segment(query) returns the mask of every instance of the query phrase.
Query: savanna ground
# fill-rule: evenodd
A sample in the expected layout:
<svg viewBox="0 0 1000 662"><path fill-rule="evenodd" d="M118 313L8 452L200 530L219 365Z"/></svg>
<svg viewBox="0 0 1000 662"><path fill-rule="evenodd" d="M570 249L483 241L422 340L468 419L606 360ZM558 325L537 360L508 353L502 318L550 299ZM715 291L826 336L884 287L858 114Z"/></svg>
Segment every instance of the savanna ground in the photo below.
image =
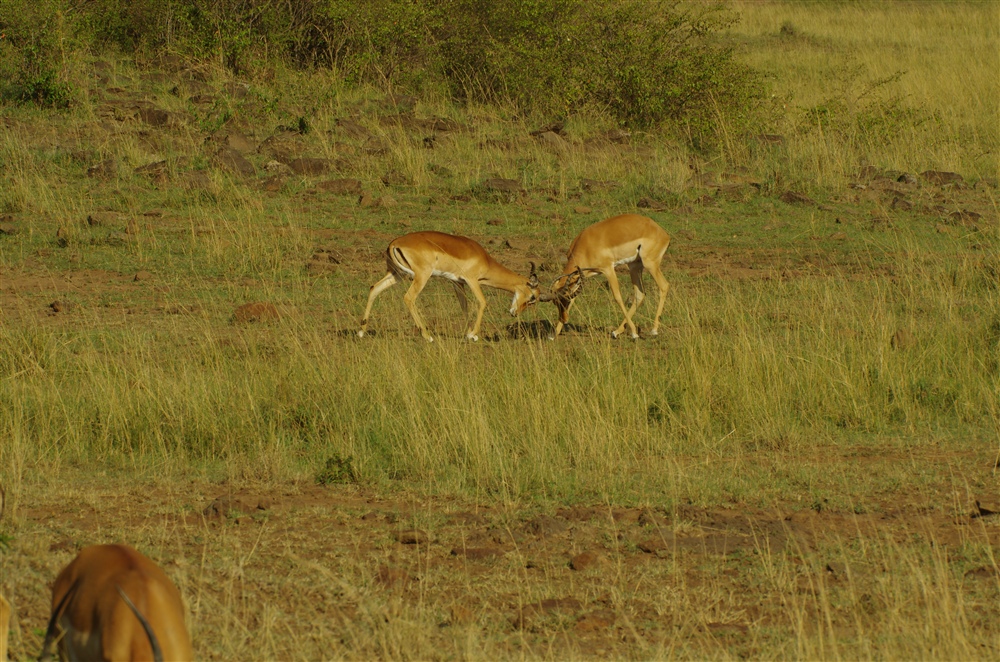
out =
<svg viewBox="0 0 1000 662"><path fill-rule="evenodd" d="M996 659L1000 654L1000 479L1000 329L997 194L998 9L991 3L738 3L742 20L726 34L745 60L768 74L788 113L762 135L733 136L716 157L588 117L569 117L561 130L531 135L545 123L497 109L346 87L321 71L240 80L214 62L81 57L68 63L84 91L84 100L61 112L14 105L0 107L0 475L9 499L0 534L0 591L13 603L12 657L26 660L40 650L50 582L83 544L131 543L163 566L185 595L196 652L205 659L423 658L895 658ZM546 284L557 275L571 238L592 221L633 210L653 216L674 238L663 267L672 286L660 336L633 342L608 338L620 319L602 282L588 280L565 337L547 341L555 309L538 305L515 324L505 315L507 296L490 295L482 341L470 345L450 286L432 283L418 300L438 341L430 346L414 333L397 286L378 299L368 339L355 336L369 286L383 275L385 244L400 233L430 228L472 236L515 271L536 261ZM845 119L887 123L881 142L862 141ZM649 301L636 318L648 325Z"/></svg>

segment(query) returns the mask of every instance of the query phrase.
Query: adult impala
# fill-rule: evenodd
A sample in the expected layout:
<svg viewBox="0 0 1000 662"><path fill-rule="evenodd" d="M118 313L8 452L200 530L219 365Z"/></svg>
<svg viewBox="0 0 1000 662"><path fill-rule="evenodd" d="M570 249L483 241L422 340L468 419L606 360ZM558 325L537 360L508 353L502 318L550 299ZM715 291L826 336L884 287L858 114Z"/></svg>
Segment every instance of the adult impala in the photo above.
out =
<svg viewBox="0 0 1000 662"><path fill-rule="evenodd" d="M600 274L607 278L613 296L624 314L624 320L611 335L617 338L627 326L633 339L639 338L632 316L646 297L641 279L644 268L650 272L659 289L659 299L650 335L658 335L659 323L669 286L660 269L660 264L670 242L670 236L650 218L633 214L625 214L606 219L584 229L572 242L563 273L553 284L552 294L542 296L541 300L555 302L559 315L553 337L558 337L568 320L569 312L585 278ZM615 271L615 266L627 263L634 291L632 306L626 310Z"/></svg>
<svg viewBox="0 0 1000 662"><path fill-rule="evenodd" d="M527 279L496 262L480 244L468 238L432 231L425 231L404 235L392 241L386 251L388 274L371 287L359 335L365 335L372 306L376 296L406 277L412 278L412 283L404 296L404 301L423 338L432 343L433 338L428 331L415 304L417 297L433 275L451 280L463 312L467 314L467 302L464 287L468 286L479 303L475 321L465 335L468 340L477 341L486 304L481 285L514 293L509 313L517 317L527 306L537 302L540 294L538 281L533 262Z"/></svg>
<svg viewBox="0 0 1000 662"><path fill-rule="evenodd" d="M97 545L87 547L59 574L53 587L52 610L40 659L49 659L51 646L57 639L61 658L71 660L193 660L193 652L186 627L180 593L163 571L149 559L130 547L123 545Z"/></svg>

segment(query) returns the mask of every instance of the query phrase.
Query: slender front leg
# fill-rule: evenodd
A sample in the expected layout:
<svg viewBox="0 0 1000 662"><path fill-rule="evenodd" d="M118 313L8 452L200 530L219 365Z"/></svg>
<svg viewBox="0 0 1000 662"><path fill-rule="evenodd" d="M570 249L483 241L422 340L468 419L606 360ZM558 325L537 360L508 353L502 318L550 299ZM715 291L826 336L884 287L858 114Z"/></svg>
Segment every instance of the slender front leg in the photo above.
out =
<svg viewBox="0 0 1000 662"><path fill-rule="evenodd" d="M469 287L479 304L477 316L473 326L466 334L466 338L474 342L479 340L478 335L486 306L486 299L477 281L466 281Z"/></svg>
<svg viewBox="0 0 1000 662"><path fill-rule="evenodd" d="M612 332L612 337L616 338L623 332L627 323L632 339L637 339L638 335L634 325L631 319L629 311L626 307L622 298L619 285L618 280L613 267L602 271L608 280L613 297L618 304L624 316L624 320L615 331Z"/></svg>
<svg viewBox="0 0 1000 662"><path fill-rule="evenodd" d="M564 327L568 322L570 309L571 309L576 299L572 299L564 306L561 304L557 304L559 314L554 332L550 339L553 340L559 336Z"/></svg>
<svg viewBox="0 0 1000 662"><path fill-rule="evenodd" d="M358 333L359 337L364 337L366 332L370 313L375 298L384 291L397 283L397 279L390 271L387 275L370 288L370 292L363 318L361 324L361 328Z"/></svg>
<svg viewBox="0 0 1000 662"><path fill-rule="evenodd" d="M628 314L629 319L633 319L638 308L645 299L644 287L642 282L643 264L638 259L628 264L630 279L633 285L633 302L629 309Z"/></svg>
<svg viewBox="0 0 1000 662"><path fill-rule="evenodd" d="M417 273L415 276L412 284L404 296L404 301L414 320L423 338L429 342L433 342L433 338L429 333L415 304L415 300L426 284L429 279L430 274Z"/></svg>

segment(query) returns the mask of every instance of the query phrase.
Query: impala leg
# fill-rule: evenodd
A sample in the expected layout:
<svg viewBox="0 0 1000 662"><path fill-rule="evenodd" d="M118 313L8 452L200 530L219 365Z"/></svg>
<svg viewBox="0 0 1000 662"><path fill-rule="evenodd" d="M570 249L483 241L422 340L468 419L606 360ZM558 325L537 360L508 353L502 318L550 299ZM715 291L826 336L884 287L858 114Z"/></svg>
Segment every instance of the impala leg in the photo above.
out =
<svg viewBox="0 0 1000 662"><path fill-rule="evenodd" d="M469 288L477 300L479 305L475 322L471 330L466 333L466 338L474 342L478 341L481 322L483 318L485 309L487 304L486 299L478 283L474 281L467 281Z"/></svg>
<svg viewBox="0 0 1000 662"><path fill-rule="evenodd" d="M394 275L390 272L373 286L371 287L369 296L363 318L361 324L361 328L358 333L359 337L364 337L366 332L369 318L373 303L376 297L384 291L398 282Z"/></svg>
<svg viewBox="0 0 1000 662"><path fill-rule="evenodd" d="M451 281L455 294L458 300L464 317L467 317L468 313L468 306L467 297L465 291L465 286L463 282L457 281Z"/></svg>
<svg viewBox="0 0 1000 662"><path fill-rule="evenodd" d="M624 319L617 329L612 332L612 337L617 338L624 330L626 325L628 325L632 338L637 339L638 335L634 324L631 319L630 311L626 307L622 297L618 280L613 267L603 271L608 280L611 291L614 298L624 315Z"/></svg>
<svg viewBox="0 0 1000 662"><path fill-rule="evenodd" d="M659 297L655 316L653 326L650 333L652 335L658 335L659 331L660 317L664 308L665 300L670 287L669 283L665 278L660 270L659 265L657 264L648 268L659 289Z"/></svg>
<svg viewBox="0 0 1000 662"><path fill-rule="evenodd" d="M416 306L415 301L417 297L424 287L429 279L430 273L426 274L416 274L410 287L404 296L404 302L420 331L422 337L429 342L433 342L433 338L429 333Z"/></svg>
<svg viewBox="0 0 1000 662"><path fill-rule="evenodd" d="M628 312L629 319L633 319L638 308L645 299L644 287L642 282L643 266L640 260L636 260L628 264L630 279L633 285L633 300Z"/></svg>
<svg viewBox="0 0 1000 662"><path fill-rule="evenodd" d="M559 315L552 338L551 339L558 337L564 327L568 322L569 316L569 312L575 302L575 298L567 303L564 307L560 305L559 310Z"/></svg>

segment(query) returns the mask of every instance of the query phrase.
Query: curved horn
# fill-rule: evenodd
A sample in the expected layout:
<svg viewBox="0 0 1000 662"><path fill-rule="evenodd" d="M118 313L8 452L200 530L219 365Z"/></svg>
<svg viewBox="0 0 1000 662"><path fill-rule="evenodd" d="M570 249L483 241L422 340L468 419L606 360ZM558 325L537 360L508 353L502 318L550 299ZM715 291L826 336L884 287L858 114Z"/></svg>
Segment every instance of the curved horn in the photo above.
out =
<svg viewBox="0 0 1000 662"><path fill-rule="evenodd" d="M528 280L528 286L534 288L538 287L538 279L534 262L529 262L531 268Z"/></svg>

